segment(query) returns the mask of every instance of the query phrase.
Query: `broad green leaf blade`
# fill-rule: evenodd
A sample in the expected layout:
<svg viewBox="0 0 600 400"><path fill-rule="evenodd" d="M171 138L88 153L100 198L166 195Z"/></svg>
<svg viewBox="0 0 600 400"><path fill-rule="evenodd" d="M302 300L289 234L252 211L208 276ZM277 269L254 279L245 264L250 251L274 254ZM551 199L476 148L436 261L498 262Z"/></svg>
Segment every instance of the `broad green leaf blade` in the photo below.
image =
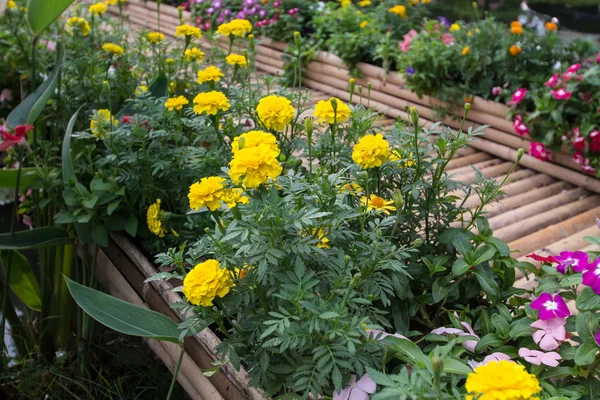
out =
<svg viewBox="0 0 600 400"><path fill-rule="evenodd" d="M449 373L463 375L468 375L473 372L471 368L464 364L460 361L456 359L446 358L443 363L443 371Z"/></svg>
<svg viewBox="0 0 600 400"><path fill-rule="evenodd" d="M29 308L36 311L41 311L41 297L39 285L26 257L18 251L10 250L1 251L2 264L5 274L8 268L8 259L9 252L12 252L10 267L11 271L9 284L16 296Z"/></svg>
<svg viewBox="0 0 600 400"><path fill-rule="evenodd" d="M56 52L56 61L53 69L47 79L32 93L9 114L6 120L7 124L13 129L20 125L28 124L33 125L43 110L48 100L54 92L58 84L58 77L62 62L63 50L62 44L58 42Z"/></svg>
<svg viewBox="0 0 600 400"><path fill-rule="evenodd" d="M18 169L0 169L0 188L7 189L7 188L14 189L16 186L17 177L18 173ZM33 167L21 168L21 174L20 187L24 189L34 184L38 178L37 169Z"/></svg>
<svg viewBox="0 0 600 400"><path fill-rule="evenodd" d="M398 353L400 357L406 359L412 363L410 364L417 365L423 367L425 364L425 359L426 357L422 351L415 343L408 339L404 338L400 338L389 336L382 340L386 343L390 345L390 349Z"/></svg>
<svg viewBox="0 0 600 400"><path fill-rule="evenodd" d="M168 341L179 344L179 337L180 333L175 322L160 313L132 304L96 290L81 285L66 277L65 277L70 293L80 307L89 315L97 321L114 330L124 334Z"/></svg>
<svg viewBox="0 0 600 400"><path fill-rule="evenodd" d="M161 72L154 80L151 84L148 90L150 94L150 97L159 98L167 96L167 91L169 82L165 74ZM116 114L115 118L119 121L121 121L123 116L136 113L136 100L130 102L120 111Z"/></svg>
<svg viewBox="0 0 600 400"><path fill-rule="evenodd" d="M595 293L590 287L585 287L579 295L576 300L576 306L579 311L595 311L600 310L600 296Z"/></svg>
<svg viewBox="0 0 600 400"><path fill-rule="evenodd" d="M29 0L27 4L27 13L26 18L29 26L34 35L39 35L42 31L56 20L75 0Z"/></svg>
<svg viewBox="0 0 600 400"><path fill-rule="evenodd" d="M65 230L55 227L44 227L30 230L18 231L11 235L10 233L0 234L0 250L20 250L25 249L46 247L66 244L70 244L74 241Z"/></svg>
<svg viewBox="0 0 600 400"><path fill-rule="evenodd" d="M70 151L71 151L71 140L73 128L78 116L78 114L83 106L81 106L73 115L70 119L66 129L65 134L63 139L61 156L62 162L62 166L63 182L67 183L74 175L72 159Z"/></svg>

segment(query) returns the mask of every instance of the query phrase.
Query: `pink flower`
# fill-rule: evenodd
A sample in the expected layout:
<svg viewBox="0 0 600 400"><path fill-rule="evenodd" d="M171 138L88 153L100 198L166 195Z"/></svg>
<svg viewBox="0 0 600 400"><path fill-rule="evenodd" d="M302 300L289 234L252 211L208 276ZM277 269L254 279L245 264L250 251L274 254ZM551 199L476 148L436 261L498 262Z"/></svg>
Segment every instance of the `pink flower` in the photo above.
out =
<svg viewBox="0 0 600 400"><path fill-rule="evenodd" d="M367 329L366 332L369 339L381 340L389 336L391 336L402 339L409 339L404 336L397 333L394 334L388 333L382 330Z"/></svg>
<svg viewBox="0 0 600 400"><path fill-rule="evenodd" d="M490 362L497 362L501 360L511 361L509 360L511 360L510 356L500 352L495 352L485 357L482 362L477 362L473 360L468 361L467 363L473 370L479 366L485 365L486 364Z"/></svg>
<svg viewBox="0 0 600 400"><path fill-rule="evenodd" d="M32 218L28 215L27 214L23 214L22 219L23 224L30 228L33 228L33 222Z"/></svg>
<svg viewBox="0 0 600 400"><path fill-rule="evenodd" d="M530 363L534 365L539 365L543 364L548 366L555 367L559 365L559 360L562 360L561 356L557 353L552 351L545 353L540 351L534 350L530 350L526 348L520 348L518 352L519 356L523 358Z"/></svg>
<svg viewBox="0 0 600 400"><path fill-rule="evenodd" d="M20 125L15 128L12 135L11 133L10 133L4 128L1 129L0 132L4 138L8 140L17 141L25 137L26 134L30 131L34 129L34 127L30 125L26 124L24 125Z"/></svg>
<svg viewBox="0 0 600 400"><path fill-rule="evenodd" d="M558 73L554 73L556 74L552 75L545 84L548 87L556 87L558 83L559 79L559 77Z"/></svg>
<svg viewBox="0 0 600 400"><path fill-rule="evenodd" d="M600 53L598 53L596 57L596 63L600 63Z"/></svg>
<svg viewBox="0 0 600 400"><path fill-rule="evenodd" d="M520 88L514 92L512 96L512 100L507 104L511 105L518 105L525 97L527 93L527 89L525 88Z"/></svg>
<svg viewBox="0 0 600 400"><path fill-rule="evenodd" d="M559 347L560 343L566 339L566 330L565 328L566 320L562 318L554 318L547 321L539 320L530 325L531 327L539 329L532 334L535 343L539 345L542 350L546 351L553 350Z"/></svg>
<svg viewBox="0 0 600 400"><path fill-rule="evenodd" d="M443 327L437 328L431 331L431 333L439 335L448 335L467 336L467 335L476 337L478 340L467 340L462 343L463 347L473 353L480 337L475 333L471 326L465 322L460 322L466 331L454 328L447 328Z"/></svg>
<svg viewBox="0 0 600 400"><path fill-rule="evenodd" d="M406 34L404 34L404 41L400 43L399 44L400 48L402 52L406 52L409 50L411 42L416 37L418 33L413 29L412 29Z"/></svg>
<svg viewBox="0 0 600 400"><path fill-rule="evenodd" d="M547 292L543 292L539 297L532 301L530 305L532 309L538 310L539 318L544 321L555 318L565 318L569 316L570 312L563 298L558 294L553 296Z"/></svg>
<svg viewBox="0 0 600 400"><path fill-rule="evenodd" d="M502 92L502 87L498 86L492 88L492 94L495 96L497 96L501 94Z"/></svg>
<svg viewBox="0 0 600 400"><path fill-rule="evenodd" d="M597 333L596 333L594 338L598 346L600 346L600 328Z"/></svg>
<svg viewBox="0 0 600 400"><path fill-rule="evenodd" d="M356 376L352 375L347 387L340 392L335 392L333 396L333 400L367 400L370 398L370 394L375 394L377 386L375 382L366 374L357 382L356 380Z"/></svg>
<svg viewBox="0 0 600 400"><path fill-rule="evenodd" d="M544 144L537 142L531 142L529 151L530 155L531 155L543 161L546 161L550 159L551 152L546 149L544 145Z"/></svg>
<svg viewBox="0 0 600 400"><path fill-rule="evenodd" d="M581 272L587 269L588 265L588 254L582 251L577 251L573 252L569 251L562 251L559 256L554 256L555 260L559 263L556 268L559 273L565 274L571 266L574 272Z"/></svg>
<svg viewBox="0 0 600 400"><path fill-rule="evenodd" d="M1 91L0 92L0 103L4 103L5 102L10 101L13 99L12 92L10 89L6 88Z"/></svg>
<svg viewBox="0 0 600 400"><path fill-rule="evenodd" d="M522 120L522 116L520 114L515 116L515 120L513 122L513 127L515 131L515 132L521 136L525 136L525 135L530 133L530 131L528 127L524 124Z"/></svg>
<svg viewBox="0 0 600 400"><path fill-rule="evenodd" d="M447 45L452 44L454 40L453 36L449 33L445 33L441 35L441 39L443 43Z"/></svg>
<svg viewBox="0 0 600 400"><path fill-rule="evenodd" d="M596 169L595 168L590 166L587 164L583 165L582 165L581 169L586 173L590 174L594 174L596 173ZM586 159L586 162L589 163L589 159Z"/></svg>
<svg viewBox="0 0 600 400"><path fill-rule="evenodd" d="M562 88L560 89L551 91L552 95L558 100L567 100L571 98L572 94L572 92L566 91L566 90Z"/></svg>
<svg viewBox="0 0 600 400"><path fill-rule="evenodd" d="M596 130L593 130L593 131L589 133L588 137L590 140L590 150L596 152L596 151L600 151L600 131Z"/></svg>
<svg viewBox="0 0 600 400"><path fill-rule="evenodd" d="M566 71L572 74L573 74L578 71L581 67L581 64L577 63L570 66Z"/></svg>
<svg viewBox="0 0 600 400"><path fill-rule="evenodd" d="M590 287L596 294L600 295L600 258L589 265L587 271L583 273L583 284Z"/></svg>

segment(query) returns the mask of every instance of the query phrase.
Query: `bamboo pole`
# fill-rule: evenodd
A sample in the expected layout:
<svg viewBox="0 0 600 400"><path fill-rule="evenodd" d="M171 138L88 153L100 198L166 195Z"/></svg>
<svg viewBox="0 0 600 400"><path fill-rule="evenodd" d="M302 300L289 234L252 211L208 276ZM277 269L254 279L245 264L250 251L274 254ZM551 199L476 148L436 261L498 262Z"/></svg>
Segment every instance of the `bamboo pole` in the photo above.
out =
<svg viewBox="0 0 600 400"><path fill-rule="evenodd" d="M456 157L449 162L447 166L446 171L450 173L454 170L463 167L471 165L479 162L484 161L491 160L492 156L486 153L482 152L478 152L464 157Z"/></svg>

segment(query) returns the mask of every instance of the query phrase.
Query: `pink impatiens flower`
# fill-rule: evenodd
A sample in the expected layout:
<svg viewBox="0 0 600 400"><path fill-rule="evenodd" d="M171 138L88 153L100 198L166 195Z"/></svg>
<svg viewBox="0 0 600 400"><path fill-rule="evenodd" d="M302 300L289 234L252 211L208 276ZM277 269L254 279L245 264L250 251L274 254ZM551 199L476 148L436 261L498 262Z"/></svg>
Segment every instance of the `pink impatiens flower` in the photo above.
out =
<svg viewBox="0 0 600 400"><path fill-rule="evenodd" d="M554 318L549 320L539 320L530 325L532 327L538 329L538 330L534 332L532 336L536 344L538 344L543 351L554 350L559 347L560 343L566 339L566 330L565 328L566 320L562 318Z"/></svg>
<svg viewBox="0 0 600 400"><path fill-rule="evenodd" d="M590 287L596 294L600 295L600 258L599 258L589 265L587 271L583 273L583 284Z"/></svg>
<svg viewBox="0 0 600 400"><path fill-rule="evenodd" d="M545 353L540 351L534 350L530 350L526 348L520 348L518 352L519 356L523 358L530 363L534 365L539 365L543 364L548 366L555 367L559 365L559 360L563 359L559 356L561 355L554 351Z"/></svg>
<svg viewBox="0 0 600 400"><path fill-rule="evenodd" d="M569 251L562 251L559 256L554 256L554 259L559 263L556 267L557 271L564 275L569 270L570 266L574 272L581 272L587 269L588 265L588 254L582 251L577 251L573 252Z"/></svg>
<svg viewBox="0 0 600 400"><path fill-rule="evenodd" d="M573 92L567 91L566 90L562 88L557 90L552 90L551 92L555 99L560 100L567 100L571 98Z"/></svg>
<svg viewBox="0 0 600 400"><path fill-rule="evenodd" d="M548 87L555 87L557 86L559 81L559 77L558 73L556 73L552 75L545 84Z"/></svg>
<svg viewBox="0 0 600 400"><path fill-rule="evenodd" d="M473 370L479 366L485 365L486 364L490 362L497 362L501 360L511 361L510 360L512 359L508 355L501 352L495 352L485 357L482 362L477 362L473 360L469 360L467 363Z"/></svg>
<svg viewBox="0 0 600 400"><path fill-rule="evenodd" d="M444 44L448 45L453 43L454 39L452 35L448 33L445 33L441 35L441 39Z"/></svg>
<svg viewBox="0 0 600 400"><path fill-rule="evenodd" d="M501 94L502 92L502 87L498 86L492 88L492 94L495 96L497 96Z"/></svg>
<svg viewBox="0 0 600 400"><path fill-rule="evenodd" d="M573 74L578 71L581 67L581 64L577 63L570 66L566 71L572 74Z"/></svg>
<svg viewBox="0 0 600 400"><path fill-rule="evenodd" d="M509 105L516 105L520 103L525 97L527 93L527 89L525 88L519 88L513 93L511 101L508 102Z"/></svg>
<svg viewBox="0 0 600 400"><path fill-rule="evenodd" d="M375 382L366 374L358 381L356 381L356 376L352 375L347 387L340 392L335 392L332 400L367 400L370 398L370 394L375 394L377 386Z"/></svg>
<svg viewBox="0 0 600 400"><path fill-rule="evenodd" d="M409 49L413 39L417 36L418 33L413 29L412 29L406 34L404 34L404 41L398 44L402 52L406 53Z"/></svg>
<svg viewBox="0 0 600 400"><path fill-rule="evenodd" d="M531 155L543 161L546 161L550 159L551 152L546 149L543 143L537 142L531 142L529 151L530 155Z"/></svg>
<svg viewBox="0 0 600 400"><path fill-rule="evenodd" d="M543 321L555 318L566 318L570 315L570 311L567 306L563 298L558 294L553 296L547 292L543 292L541 295L531 302L531 308L538 310L539 318Z"/></svg>
<svg viewBox="0 0 600 400"><path fill-rule="evenodd" d="M515 132L521 136L525 136L525 135L530 133L530 131L528 127L524 124L522 120L522 116L520 114L515 116L515 120L513 122L513 127L515 131Z"/></svg>

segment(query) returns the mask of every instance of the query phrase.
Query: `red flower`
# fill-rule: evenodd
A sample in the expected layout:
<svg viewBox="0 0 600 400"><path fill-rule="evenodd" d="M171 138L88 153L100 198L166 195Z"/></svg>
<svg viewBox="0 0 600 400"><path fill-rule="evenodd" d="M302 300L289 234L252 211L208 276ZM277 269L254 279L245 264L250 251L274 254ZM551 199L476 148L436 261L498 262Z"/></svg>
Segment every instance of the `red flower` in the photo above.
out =
<svg viewBox="0 0 600 400"><path fill-rule="evenodd" d="M531 258L537 261L549 263L557 263L553 256L550 256L546 257L538 255L534 253L531 254L526 256L526 257Z"/></svg>
<svg viewBox="0 0 600 400"><path fill-rule="evenodd" d="M550 159L551 152L546 149L543 143L537 142L531 142L529 151L531 155L541 160L542 161L546 161Z"/></svg>
<svg viewBox="0 0 600 400"><path fill-rule="evenodd" d="M3 128L0 128L0 133L4 138L5 140L18 141L22 138L30 131L34 129L34 127L30 125L26 124L24 125L20 125L15 128L12 134L8 132Z"/></svg>

